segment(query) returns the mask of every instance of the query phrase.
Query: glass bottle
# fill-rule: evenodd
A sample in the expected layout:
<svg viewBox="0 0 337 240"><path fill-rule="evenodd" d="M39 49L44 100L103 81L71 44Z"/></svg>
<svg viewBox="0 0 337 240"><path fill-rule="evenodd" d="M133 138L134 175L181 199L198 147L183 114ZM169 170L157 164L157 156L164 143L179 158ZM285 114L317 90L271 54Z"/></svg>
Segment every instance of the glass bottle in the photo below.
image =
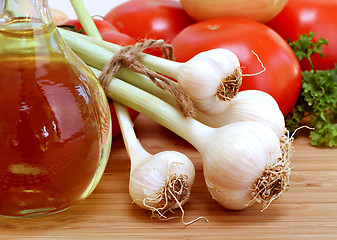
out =
<svg viewBox="0 0 337 240"><path fill-rule="evenodd" d="M110 153L111 139L111 118L108 104L105 94L93 74L87 67L69 48L58 33L47 4L46 0L0 0L0 216L22 217L51 214L64 210L78 201L84 199L94 190L104 171Z"/></svg>

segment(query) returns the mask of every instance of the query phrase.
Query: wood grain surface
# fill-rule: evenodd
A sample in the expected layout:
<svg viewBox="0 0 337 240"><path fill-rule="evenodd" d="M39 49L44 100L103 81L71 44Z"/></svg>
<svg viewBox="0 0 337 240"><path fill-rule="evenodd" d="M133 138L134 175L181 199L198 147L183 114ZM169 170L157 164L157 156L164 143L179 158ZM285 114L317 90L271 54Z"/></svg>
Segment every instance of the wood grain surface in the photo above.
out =
<svg viewBox="0 0 337 240"><path fill-rule="evenodd" d="M291 188L281 198L277 200L264 212L260 212L261 206L256 204L242 211L234 211L226 210L213 200L207 190L203 177L201 159L198 152L188 143L166 129L141 114L135 122L135 130L145 149L152 153L167 150L175 150L183 152L195 163L196 177L191 196L189 200L184 206L185 215L184 220L189 221L201 216L208 218L209 222L202 220L185 227L181 220L181 212L178 210L168 216L177 218L167 221L150 218L150 213L132 204L128 191L128 183L130 164L121 137L117 138L113 142L111 154L104 176L94 192L86 199L80 202L64 212L44 217L16 219L10 218L0 218L0 239L151 239L231 239L235 240L240 239L337 239L337 149L319 149L309 146L308 131L302 129L301 136L294 141L295 151L292 162L293 172L291 179Z"/></svg>

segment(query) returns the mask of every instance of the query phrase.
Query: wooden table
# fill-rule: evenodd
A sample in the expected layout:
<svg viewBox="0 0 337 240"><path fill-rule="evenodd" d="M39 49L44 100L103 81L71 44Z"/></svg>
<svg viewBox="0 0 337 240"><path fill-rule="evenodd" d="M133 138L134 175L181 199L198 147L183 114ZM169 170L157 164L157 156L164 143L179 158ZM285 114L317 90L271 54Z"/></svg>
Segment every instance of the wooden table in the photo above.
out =
<svg viewBox="0 0 337 240"><path fill-rule="evenodd" d="M242 211L230 211L223 208L212 199L206 188L203 178L201 159L198 152L191 145L156 123L141 114L135 122L135 130L143 145L150 153L154 153L165 150L178 150L190 157L195 164L196 172L196 178L189 201L184 206L186 222L203 215L209 219L208 224L203 219L185 228L181 220L181 212L178 210L169 216L177 216L177 219L166 221L150 218L149 212L143 210L131 203L131 199L128 193L129 162L121 137L114 140L110 159L104 175L96 190L86 199L62 213L44 217L20 219L0 218L0 239L20 239L24 238L49 239L178 239L186 240L191 239L285 239L337 239L337 149L317 149L310 146L306 131L302 130L302 136L294 141L295 151L293 158L293 173L291 179L292 188L263 212L259 211L262 207L256 204Z"/></svg>

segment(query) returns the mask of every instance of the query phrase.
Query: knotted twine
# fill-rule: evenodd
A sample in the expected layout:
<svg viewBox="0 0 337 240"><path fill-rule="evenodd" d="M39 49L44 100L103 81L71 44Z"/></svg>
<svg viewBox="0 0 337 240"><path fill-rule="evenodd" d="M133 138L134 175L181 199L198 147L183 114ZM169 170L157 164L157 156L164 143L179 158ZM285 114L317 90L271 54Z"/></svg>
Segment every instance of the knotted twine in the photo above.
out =
<svg viewBox="0 0 337 240"><path fill-rule="evenodd" d="M173 48L170 44L166 44L163 40L156 40L151 39L121 48L110 60L105 66L101 74L98 79L100 82L104 90L106 90L112 79L116 74L121 67L127 67L133 71L139 73L143 74L150 78L153 83L158 87L169 92L174 98L179 108L185 116L189 117L193 117L195 114L193 103L190 98L183 90L178 87L168 78L144 66L137 58L138 54L147 49L152 48L159 47L162 51L165 57L170 60L174 60Z"/></svg>

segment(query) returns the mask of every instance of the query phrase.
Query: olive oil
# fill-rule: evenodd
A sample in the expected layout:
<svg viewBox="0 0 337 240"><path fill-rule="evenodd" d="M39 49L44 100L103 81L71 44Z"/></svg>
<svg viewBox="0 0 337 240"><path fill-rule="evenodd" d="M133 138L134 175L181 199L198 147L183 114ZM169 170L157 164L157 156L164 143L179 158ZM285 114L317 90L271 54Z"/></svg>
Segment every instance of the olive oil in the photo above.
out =
<svg viewBox="0 0 337 240"><path fill-rule="evenodd" d="M17 18L0 25L0 215L16 217L21 217L50 214L64 210L78 201L86 197L93 191L102 175L110 153L111 133L111 127L109 107L104 93L91 72L69 49L60 37L53 23L47 24L42 24L37 20L25 18Z"/></svg>

